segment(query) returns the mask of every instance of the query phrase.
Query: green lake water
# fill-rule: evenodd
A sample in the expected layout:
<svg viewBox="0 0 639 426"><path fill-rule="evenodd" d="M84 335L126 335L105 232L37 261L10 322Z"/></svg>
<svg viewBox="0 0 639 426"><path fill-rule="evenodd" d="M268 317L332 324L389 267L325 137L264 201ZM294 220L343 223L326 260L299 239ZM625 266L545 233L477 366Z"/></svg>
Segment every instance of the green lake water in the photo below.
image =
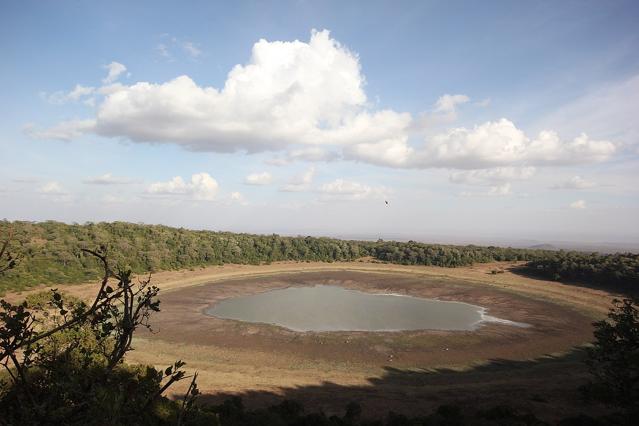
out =
<svg viewBox="0 0 639 426"><path fill-rule="evenodd" d="M220 318L256 323L265 323L281 326L294 331L390 331L413 330L474 330L484 321L509 322L484 315L484 308L466 303L442 301L401 295L385 294L374 294L327 285L319 285L311 287L292 287L264 292L259 294L222 300L206 310L207 314Z"/></svg>

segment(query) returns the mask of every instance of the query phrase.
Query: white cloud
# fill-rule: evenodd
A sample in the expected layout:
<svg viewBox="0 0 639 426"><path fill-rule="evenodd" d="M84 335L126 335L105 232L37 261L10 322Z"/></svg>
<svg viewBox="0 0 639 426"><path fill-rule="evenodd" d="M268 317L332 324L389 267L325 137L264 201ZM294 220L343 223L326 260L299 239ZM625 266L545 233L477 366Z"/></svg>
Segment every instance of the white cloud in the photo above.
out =
<svg viewBox="0 0 639 426"><path fill-rule="evenodd" d="M470 99L467 95L459 94L453 95L445 94L438 99L435 105L435 112L447 114L455 114L457 106L466 103L470 101Z"/></svg>
<svg viewBox="0 0 639 426"><path fill-rule="evenodd" d="M77 84L72 91L68 93L67 97L72 100L76 101L85 96L89 95L93 93L95 89L93 87L83 86L79 84Z"/></svg>
<svg viewBox="0 0 639 426"><path fill-rule="evenodd" d="M268 172L264 172L262 173L256 173L250 174L245 177L244 183L250 185L267 185L271 183L272 179L272 175Z"/></svg>
<svg viewBox="0 0 639 426"><path fill-rule="evenodd" d="M109 84L115 82L123 72L125 72L127 68L123 64L114 61L109 64L104 66L103 68L107 69L108 73L106 77L101 81L105 84Z"/></svg>
<svg viewBox="0 0 639 426"><path fill-rule="evenodd" d="M99 94L107 96L118 92L125 89L128 86L124 86L122 83L116 82L111 84L105 85L99 88L97 91Z"/></svg>
<svg viewBox="0 0 639 426"><path fill-rule="evenodd" d="M241 150L252 152L279 149L293 145L341 145L382 141L404 133L411 120L410 114L387 110L369 111L367 98L363 88L365 82L357 56L331 38L328 31L313 32L308 43L299 41L285 42L260 40L253 47L251 59L247 65L236 65L230 72L222 89L198 86L189 76L181 76L162 84L140 82L108 94L97 108L95 132L108 137L124 137L136 142L173 143L198 151L231 152Z"/></svg>
<svg viewBox="0 0 639 426"><path fill-rule="evenodd" d="M69 193L59 182L55 181L50 181L45 183L37 190L41 195L49 200L61 202L65 202L71 200L71 197Z"/></svg>
<svg viewBox="0 0 639 426"><path fill-rule="evenodd" d="M542 131L537 138L530 143L527 148L527 157L528 161L543 165L554 164L563 165L600 162L609 159L616 150L615 145L611 142L603 140L593 140L583 133L577 137L570 141L562 141L556 132L552 131Z"/></svg>
<svg viewBox="0 0 639 426"><path fill-rule="evenodd" d="M583 200L578 200L571 203L570 206L573 209L585 209L586 207L586 202Z"/></svg>
<svg viewBox="0 0 639 426"><path fill-rule="evenodd" d="M287 165L296 161L320 162L321 161L328 162L338 160L341 156L336 152L330 151L316 146L312 146L307 148L292 150L283 157L277 157L266 160L265 163L270 165L279 166Z"/></svg>
<svg viewBox="0 0 639 426"><path fill-rule="evenodd" d="M41 187L40 186L39 192L45 194L65 194L67 193L59 183L55 181L50 181L46 183Z"/></svg>
<svg viewBox="0 0 639 426"><path fill-rule="evenodd" d="M415 130L421 130L435 125L439 125L452 122L456 120L458 116L458 106L468 103L471 99L467 95L461 94L449 95L451 94L444 94L438 98L433 108L432 112L426 112L422 113L413 125Z"/></svg>
<svg viewBox="0 0 639 426"><path fill-rule="evenodd" d="M23 131L28 136L35 139L49 139L65 141L70 141L79 137L91 131L95 128L95 120L71 120L61 122L54 126L44 130L38 130L32 123L24 126Z"/></svg>
<svg viewBox="0 0 639 426"><path fill-rule="evenodd" d="M586 189L594 187L595 183L584 179L579 176L574 176L563 183L552 186L552 189Z"/></svg>
<svg viewBox="0 0 639 426"><path fill-rule="evenodd" d="M114 176L110 173L107 173L100 176L88 178L82 181L86 184L103 185L110 185L127 184L134 183L132 179L124 177L118 177Z"/></svg>
<svg viewBox="0 0 639 426"><path fill-rule="evenodd" d="M198 58L202 53L202 51L193 43L189 41L185 41L187 42L182 43L182 47L187 54L193 58Z"/></svg>
<svg viewBox="0 0 639 426"><path fill-rule="evenodd" d="M425 144L415 157L416 166L450 167L463 169L488 168L498 166L510 166L524 163L540 165L560 165L596 162L608 159L615 151L615 145L608 141L598 141L590 139L584 134L571 141L562 141L554 131L542 131L535 140L529 138L509 120L502 119L495 122L487 122L472 129L454 128L445 133L437 135Z"/></svg>
<svg viewBox="0 0 639 426"><path fill-rule="evenodd" d="M388 189L381 187L373 187L352 181L340 179L337 179L329 183L324 184L319 188L319 192L323 194L322 199L325 200L332 200L336 199L341 200L359 200L373 198L377 198L381 199L385 197L388 192Z"/></svg>
<svg viewBox="0 0 639 426"><path fill-rule="evenodd" d="M291 151L288 156L291 159L295 161L303 161L316 162L323 161L327 162L335 160L339 158L339 154L335 152L330 151L317 147L311 147L307 148L301 149Z"/></svg>
<svg viewBox="0 0 639 426"><path fill-rule="evenodd" d="M406 137L392 138L373 143L362 143L344 148L344 156L345 158L377 165L393 167L410 167L411 158L414 154L414 149L408 145Z"/></svg>
<svg viewBox="0 0 639 426"><path fill-rule="evenodd" d="M218 188L218 184L216 180L211 177L208 173L199 173L191 176L190 182L186 182L182 177L177 176L167 182L157 182L150 185L147 190L148 194L174 196L183 196L197 200L213 200L217 194Z"/></svg>
<svg viewBox="0 0 639 426"><path fill-rule="evenodd" d="M49 103L61 105L71 101L76 102L82 98L90 95L95 92L95 88L93 87L77 84L72 90L68 92L60 91L53 93L49 95L44 92L43 96Z"/></svg>
<svg viewBox="0 0 639 426"><path fill-rule="evenodd" d="M639 121L636 117L639 110L639 73L624 79L597 86L596 89L544 116L540 117L537 124L538 128L552 128L567 134L578 134L585 131L600 138L611 139L629 146L639 147Z"/></svg>
<svg viewBox="0 0 639 426"><path fill-rule="evenodd" d="M315 167L311 167L303 173L295 176L290 179L288 184L279 189L282 191L287 192L300 192L309 190L311 186L315 173Z"/></svg>
<svg viewBox="0 0 639 426"><path fill-rule="evenodd" d="M248 203L244 196L239 192L232 192L229 197L231 201L237 203L241 205L248 205Z"/></svg>
<svg viewBox="0 0 639 426"><path fill-rule="evenodd" d="M176 59L175 56L179 56L180 51L185 55L193 59L199 58L203 53L199 46L192 41L186 40L181 40L178 38L166 33L160 36L161 42L156 45L154 49L161 58L169 62L172 62Z"/></svg>
<svg viewBox="0 0 639 426"><path fill-rule="evenodd" d="M418 148L411 147L406 140L400 138L369 144L359 144L345 148L345 157L379 165L394 167L419 168L445 167L459 169L475 169L511 166L534 165L564 165L589 163L607 160L615 153L616 147L612 142L592 140L585 133L570 141L562 141L554 131L542 131L536 139L531 139L506 118L493 122L487 122L470 129L459 127L434 136Z"/></svg>
<svg viewBox="0 0 639 426"><path fill-rule="evenodd" d="M511 185L510 183L506 183L501 185L491 187L490 192L491 195L498 195L500 196L507 195L511 194Z"/></svg>
<svg viewBox="0 0 639 426"><path fill-rule="evenodd" d="M235 152L286 151L283 155L267 161L271 164L283 165L295 161L328 161L339 157L338 150L344 159L397 168L425 168L482 169L500 167L552 166L606 161L617 151L616 145L606 140L594 140L583 134L571 140L562 140L555 131L542 131L536 138L530 137L506 118L481 124L471 128L457 127L428 138L419 146L414 143L416 128L412 115L391 110L373 110L364 90L365 80L358 57L330 36L328 31L313 31L308 42L296 41L288 42L259 40L253 47L248 64L232 67L222 88L200 86L185 74L165 83L139 82L130 86L116 83L97 89L101 100L97 106L95 120L77 120L61 123L47 130L30 132L35 137L69 140L89 131L106 137L123 138L136 142L176 144L192 151ZM441 116L454 115L459 105L469 102L471 98L462 94L445 94L439 98L433 112ZM105 79L112 83L125 68L114 67L114 77ZM172 43L180 44L174 37Z"/></svg>
<svg viewBox="0 0 639 426"><path fill-rule="evenodd" d="M507 196L512 194L510 182L498 185L492 186L487 191L483 192L463 192L459 195L466 197L486 197Z"/></svg>
<svg viewBox="0 0 639 426"><path fill-rule="evenodd" d="M536 171L535 167L530 166L526 167L501 167L489 169L471 170L453 172L449 177L450 182L459 184L474 185L494 185L500 183L516 180L527 180L534 176Z"/></svg>

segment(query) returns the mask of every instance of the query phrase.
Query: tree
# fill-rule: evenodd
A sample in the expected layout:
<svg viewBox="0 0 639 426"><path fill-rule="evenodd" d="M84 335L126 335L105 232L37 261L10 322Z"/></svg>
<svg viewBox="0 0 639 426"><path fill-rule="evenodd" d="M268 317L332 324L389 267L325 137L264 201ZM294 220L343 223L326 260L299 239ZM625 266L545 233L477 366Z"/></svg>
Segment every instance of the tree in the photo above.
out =
<svg viewBox="0 0 639 426"><path fill-rule="evenodd" d="M90 305L78 300L71 300L55 289L51 290L47 305L26 302L16 305L0 299L0 363L6 374L5 382L0 384L0 424L143 424L184 423L198 393L194 374L186 396L180 406L161 397L173 383L187 378L183 361L178 361L161 372L151 367L125 365L122 360L131 347L133 335L139 326L150 327L149 320L151 313L159 311L158 288L152 285L150 277L133 284L131 271L118 268L116 272L112 269L103 250L83 250L88 254L96 258L102 266L104 274L95 298ZM11 269L12 258L7 257L0 265L0 271ZM4 254L9 243L2 243L1 247Z"/></svg>
<svg viewBox="0 0 639 426"><path fill-rule="evenodd" d="M623 409L628 416L632 418L639 414L639 306L637 300L627 298L622 300L614 300L606 319L593 323L595 342L588 352L588 364L595 379L585 389L587 395L592 398Z"/></svg>
<svg viewBox="0 0 639 426"><path fill-rule="evenodd" d="M10 246L13 240L13 233L12 229L9 229L8 234L0 243L0 275L9 270L14 268L17 264L18 258L15 254L11 253Z"/></svg>

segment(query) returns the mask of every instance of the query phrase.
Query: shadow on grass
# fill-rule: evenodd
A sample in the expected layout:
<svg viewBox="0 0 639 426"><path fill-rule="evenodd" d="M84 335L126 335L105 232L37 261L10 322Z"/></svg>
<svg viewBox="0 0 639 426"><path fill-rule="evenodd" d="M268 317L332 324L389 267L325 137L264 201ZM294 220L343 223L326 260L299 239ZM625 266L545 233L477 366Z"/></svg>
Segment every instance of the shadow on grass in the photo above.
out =
<svg viewBox="0 0 639 426"><path fill-rule="evenodd" d="M275 405L287 400L300 401L304 406L306 412L322 411L327 414L343 415L348 402L356 402L361 405L365 418L383 418L391 411L411 416L428 415L442 405L453 405L472 410L482 410L501 405L506 405L551 422L566 417L582 413L597 415L604 413L603 408L586 404L582 401L578 388L588 381L588 373L584 363L585 349L578 348L566 354L555 356L548 356L528 361L518 361L495 359L461 371L447 368L423 369L405 369L387 366L381 376L368 378L368 383L359 385L346 385L328 382L312 385L279 388L275 390L251 390L235 394L203 394L199 400L201 404L219 404L233 396L241 397L246 407L254 409ZM254 380L259 384L259 376Z"/></svg>

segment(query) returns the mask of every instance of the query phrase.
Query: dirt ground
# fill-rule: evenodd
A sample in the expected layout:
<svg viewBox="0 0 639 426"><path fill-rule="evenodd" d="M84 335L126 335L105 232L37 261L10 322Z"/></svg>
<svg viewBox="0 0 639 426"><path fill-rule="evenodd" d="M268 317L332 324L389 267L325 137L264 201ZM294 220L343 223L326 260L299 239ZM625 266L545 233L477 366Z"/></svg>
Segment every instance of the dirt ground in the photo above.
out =
<svg viewBox="0 0 639 426"><path fill-rule="evenodd" d="M515 263L495 263L455 269L384 264L369 262L335 263L305 263L284 262L262 266L234 265L160 273L153 277L153 283L161 288L161 312L152 318L153 333L139 332L127 361L165 367L178 359L187 361L187 369L199 371L198 383L205 400L218 401L229 395L241 395L250 407L275 402L283 397L301 400L310 408L339 413L349 401L359 401L368 414L385 414L389 409L412 414L427 413L442 403L472 404L478 406L506 403L531 411L550 421L579 412L597 412L598 407L583 405L576 390L588 377L582 361L584 352L576 348L592 339L592 320L603 317L614 295L599 290L534 279L515 274ZM491 323L472 331L443 332L429 331L371 333L359 332L320 333L297 333L279 327L222 320L206 315L203 311L218 300L292 286L330 284L371 292L389 292L472 303L487 308L487 315L529 324L529 329ZM86 299L95 293L97 284L57 286L64 291ZM7 295L9 299L22 299L27 292ZM498 274L490 274L495 269L505 270Z"/></svg>
<svg viewBox="0 0 639 426"><path fill-rule="evenodd" d="M140 333L140 336L174 343L195 344L247 351L271 353L308 361L346 362L377 367L387 365L406 367L467 364L486 359L499 358L523 360L555 352L565 351L588 340L591 334L589 317L569 307L523 296L478 283L470 284L463 280L449 277L417 276L413 274L348 271L323 271L230 279L207 285L194 286L166 293L162 297L162 311L153 318L153 334ZM424 297L465 302L486 307L489 315L532 325L527 328L491 323L485 325L474 331L424 331L372 333L360 332L301 333L274 326L219 319L205 314L205 310L219 300L293 286L307 286L315 284L334 285L376 293L389 292Z"/></svg>

